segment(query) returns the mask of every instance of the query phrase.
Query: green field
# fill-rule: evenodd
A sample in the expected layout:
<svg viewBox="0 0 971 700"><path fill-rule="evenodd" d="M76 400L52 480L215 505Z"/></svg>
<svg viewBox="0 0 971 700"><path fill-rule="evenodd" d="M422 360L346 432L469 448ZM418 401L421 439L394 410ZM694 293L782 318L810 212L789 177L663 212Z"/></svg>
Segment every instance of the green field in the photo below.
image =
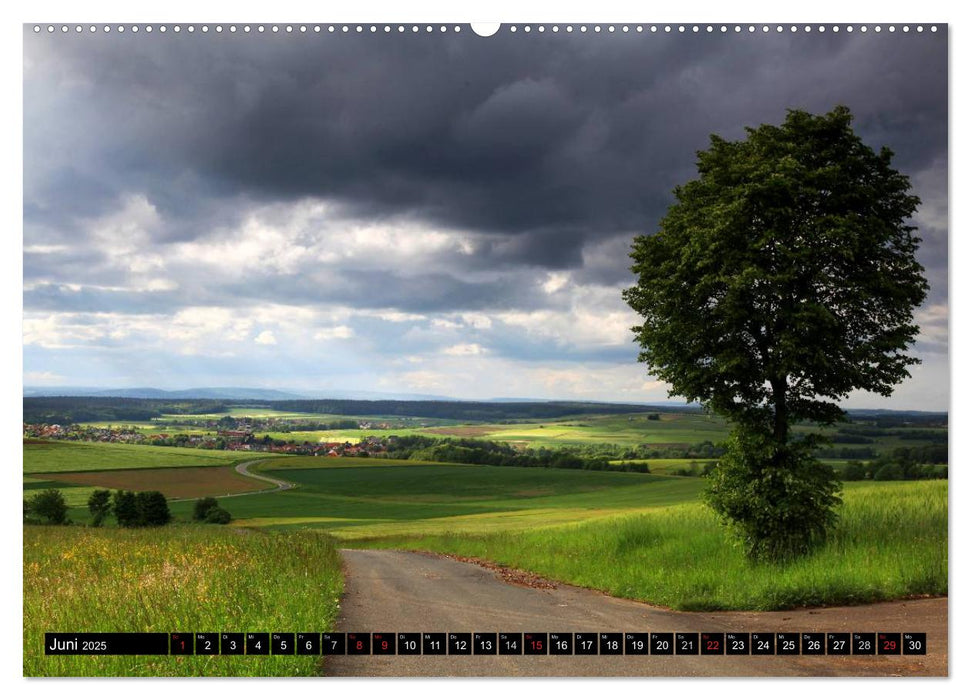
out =
<svg viewBox="0 0 971 700"><path fill-rule="evenodd" d="M43 442L25 441L23 445L23 474L167 467L196 466L222 466L242 461L248 457L245 453L170 447L158 447L143 445L57 441Z"/></svg>
<svg viewBox="0 0 971 700"><path fill-rule="evenodd" d="M482 437L492 440L527 444L531 447L553 447L605 443L629 446L644 444L671 445L688 445L705 441L720 442L728 437L728 429L723 421L700 414L684 414L666 413L660 415L660 420L649 420L642 414L627 416L595 416L559 421L535 422L518 425L502 425Z"/></svg>
<svg viewBox="0 0 971 700"><path fill-rule="evenodd" d="M133 530L30 526L24 527L24 676L282 676L311 675L321 672L320 658L311 656L45 656L42 650L45 631L158 632L185 631L308 631L333 629L343 584L340 574L340 560L331 539L320 532L268 533L200 525Z"/></svg>
<svg viewBox="0 0 971 700"><path fill-rule="evenodd" d="M299 484L296 490L235 499L231 508L239 526L285 530L319 528L359 546L402 547L477 556L565 581L680 609L773 609L797 606L868 602L921 594L947 594L947 482L846 483L840 524L831 543L809 558L784 566L750 566L716 518L698 499L703 479L613 472L426 464L370 459L295 458L262 466L275 476ZM187 516L189 504L176 504L176 511Z"/></svg>
<svg viewBox="0 0 971 700"><path fill-rule="evenodd" d="M627 473L439 464L362 458L294 457L282 462L271 462L257 468L275 477L298 484L297 489L237 498L226 502L240 526L279 528L320 527L339 537L355 539L387 535L463 531L521 530L556 522L576 522L693 500L701 485L701 480ZM173 513L187 518L191 503L173 504Z"/></svg>
<svg viewBox="0 0 971 700"><path fill-rule="evenodd" d="M225 501L240 528L277 531L320 530L359 546L402 547L476 556L572 583L679 609L768 609L887 600L912 595L947 594L947 481L844 483L844 504L840 509L840 524L831 543L814 555L787 566L750 566L721 523L698 499L704 479L654 474L440 464L367 458L295 457L265 462L254 468L297 485L292 490L243 496ZM171 509L178 520L189 520L192 502L175 502ZM88 518L84 508L72 508L69 516L81 523ZM673 468L685 460L656 460L658 469ZM45 484L39 480L27 484L38 489Z"/></svg>
<svg viewBox="0 0 971 700"><path fill-rule="evenodd" d="M507 566L528 570L558 580L602 590L611 594L684 610L768 610L807 606L854 604L922 595L946 595L948 590L947 483L943 481L870 484L847 484L839 523L831 542L815 554L788 565L750 565L711 512L698 502L658 508L644 513L575 524L536 528L525 532L451 533L420 537L390 537L369 542L370 546L418 549L480 557Z"/></svg>

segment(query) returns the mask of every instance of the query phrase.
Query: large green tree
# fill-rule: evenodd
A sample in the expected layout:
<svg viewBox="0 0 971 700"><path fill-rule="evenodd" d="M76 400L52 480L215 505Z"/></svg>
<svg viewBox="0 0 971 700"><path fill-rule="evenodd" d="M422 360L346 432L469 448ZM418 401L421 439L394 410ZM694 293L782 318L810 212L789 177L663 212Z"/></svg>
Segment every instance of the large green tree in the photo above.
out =
<svg viewBox="0 0 971 700"><path fill-rule="evenodd" d="M782 124L746 128L746 138L734 142L712 135L709 149L698 153L698 178L674 189L675 199L654 235L635 237L631 254L638 283L624 292L625 301L644 319L634 330L649 372L672 386L671 394L702 403L732 421L735 430L728 454L709 483L708 501L741 530L751 557L777 559L804 552L823 539L833 523L839 485L830 471L810 458L813 440L794 440L790 427L799 420L828 425L844 417L839 402L857 388L887 396L919 360L905 353L919 331L912 314L926 296L927 284L915 255L920 240L910 220L920 201L910 193L909 179L891 167L892 152L885 147L876 153L853 132L851 111L841 106L822 116L791 109Z"/></svg>

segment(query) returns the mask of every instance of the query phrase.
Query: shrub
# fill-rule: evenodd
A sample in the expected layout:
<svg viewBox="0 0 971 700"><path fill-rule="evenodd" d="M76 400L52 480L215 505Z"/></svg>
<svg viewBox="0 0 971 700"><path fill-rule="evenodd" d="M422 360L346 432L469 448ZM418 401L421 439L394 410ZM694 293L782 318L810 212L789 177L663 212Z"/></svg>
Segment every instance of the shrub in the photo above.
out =
<svg viewBox="0 0 971 700"><path fill-rule="evenodd" d="M704 496L705 500L736 532L751 560L775 562L786 561L807 553L823 543L836 522L835 507L842 501L839 497L840 484L831 468L813 459L810 453L814 443L810 440L787 444L782 450L761 435L736 433L729 439L726 453L709 477Z"/></svg>
<svg viewBox="0 0 971 700"><path fill-rule="evenodd" d="M199 498L194 504L193 513L193 520L201 521L205 521L210 510L217 507L218 503L216 499L212 497Z"/></svg>
<svg viewBox="0 0 971 700"><path fill-rule="evenodd" d="M232 519L231 514L226 510L217 506L209 510L206 516L206 522L213 524L228 524Z"/></svg>
<svg viewBox="0 0 971 700"><path fill-rule="evenodd" d="M159 526L168 524L171 520L171 514L168 507L166 498L160 491L138 492L135 499L139 526Z"/></svg>
<svg viewBox="0 0 971 700"><path fill-rule="evenodd" d="M127 491L117 490L113 496L113 508L116 520L119 526L126 527L136 527L139 523L139 515L137 506L135 493L131 491Z"/></svg>
<svg viewBox="0 0 971 700"><path fill-rule="evenodd" d="M87 503L89 511L92 515L92 519L91 526L96 527L101 526L106 517L111 511L111 494L109 490L96 490L90 496Z"/></svg>
<svg viewBox="0 0 971 700"><path fill-rule="evenodd" d="M63 496L59 490L55 489L47 489L35 495L29 500L28 507L29 513L44 519L51 524L65 524L67 520L66 516L67 512L67 506Z"/></svg>

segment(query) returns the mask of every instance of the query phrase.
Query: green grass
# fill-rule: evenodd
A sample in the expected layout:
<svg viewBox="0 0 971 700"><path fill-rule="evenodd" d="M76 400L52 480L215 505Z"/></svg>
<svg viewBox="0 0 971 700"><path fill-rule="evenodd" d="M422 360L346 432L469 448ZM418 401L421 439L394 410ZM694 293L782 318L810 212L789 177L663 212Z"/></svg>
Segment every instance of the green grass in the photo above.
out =
<svg viewBox="0 0 971 700"><path fill-rule="evenodd" d="M473 465L454 464L448 465L438 462L415 460L390 459L381 457L361 457L293 456L285 460L267 461L250 470L254 472L271 472L281 470L300 470L333 469L365 467L390 467L394 466L410 468L424 466L454 466L465 467Z"/></svg>
<svg viewBox="0 0 971 700"><path fill-rule="evenodd" d="M23 472L27 474L145 468L193 466L223 466L244 460L249 456L244 453L185 448L107 443L96 443L61 441L44 442L25 442L23 446Z"/></svg>
<svg viewBox="0 0 971 700"><path fill-rule="evenodd" d="M687 610L770 609L878 601L914 595L947 594L947 485L946 481L885 483L860 482L846 484L839 528L830 543L812 556L786 566L751 566L713 514L698 501L703 479L648 474L441 464L366 458L297 457L264 463L254 468L296 484L295 489L222 500L242 528L273 531L322 530L356 545L422 549L476 556L624 597ZM181 522L190 519L192 502L171 503L172 512ZM29 490L51 484L35 475L24 483ZM70 517L82 522L88 518L84 508L71 508Z"/></svg>
<svg viewBox="0 0 971 700"><path fill-rule="evenodd" d="M448 533L418 537L388 537L371 541L368 546L418 549L475 556L578 585L599 589L609 593L683 610L768 610L807 606L865 603L917 595L946 595L948 582L947 549L947 485L945 481L846 485L839 525L830 543L811 556L788 565L750 565L711 511L697 502L661 508L643 513L568 525L556 525L512 533Z"/></svg>
<svg viewBox="0 0 971 700"><path fill-rule="evenodd" d="M87 502L91 495L98 487L83 486L51 480L35 479L24 479L23 492L23 498L28 500L42 490L53 488L59 490L64 497L65 501L69 508L84 509L86 513Z"/></svg>
<svg viewBox="0 0 971 700"><path fill-rule="evenodd" d="M353 539L391 534L460 531L524 530L552 522L575 522L694 500L701 485L701 480L626 473L508 467L454 465L361 458L296 458L256 468L299 486L293 490L227 499L226 505L241 526L282 528L315 527L326 529L339 537ZM191 503L176 503L171 506L176 517L188 517Z"/></svg>
<svg viewBox="0 0 971 700"><path fill-rule="evenodd" d="M135 530L24 526L24 676L305 676L320 672L320 659L310 656L245 657L227 656L44 656L43 649L44 632L297 631L327 631L334 628L342 587L339 557L330 538L320 532L265 533L218 526L180 526Z"/></svg>

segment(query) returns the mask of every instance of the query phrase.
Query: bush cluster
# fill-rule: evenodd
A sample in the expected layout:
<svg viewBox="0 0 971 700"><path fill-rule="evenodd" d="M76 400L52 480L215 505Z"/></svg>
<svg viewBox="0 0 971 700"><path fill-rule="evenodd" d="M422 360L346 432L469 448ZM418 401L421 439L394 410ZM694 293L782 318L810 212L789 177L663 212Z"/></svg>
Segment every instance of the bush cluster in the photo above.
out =
<svg viewBox="0 0 971 700"><path fill-rule="evenodd" d="M136 527L159 526L168 524L172 519L165 496L160 492L156 491L146 492L119 491L114 492L113 499L113 508L116 520L121 527Z"/></svg>
<svg viewBox="0 0 971 700"><path fill-rule="evenodd" d="M214 524L228 524L232 519L231 514L226 510L218 505L218 501L212 497L205 497L197 500L194 504L193 513L193 520Z"/></svg>

